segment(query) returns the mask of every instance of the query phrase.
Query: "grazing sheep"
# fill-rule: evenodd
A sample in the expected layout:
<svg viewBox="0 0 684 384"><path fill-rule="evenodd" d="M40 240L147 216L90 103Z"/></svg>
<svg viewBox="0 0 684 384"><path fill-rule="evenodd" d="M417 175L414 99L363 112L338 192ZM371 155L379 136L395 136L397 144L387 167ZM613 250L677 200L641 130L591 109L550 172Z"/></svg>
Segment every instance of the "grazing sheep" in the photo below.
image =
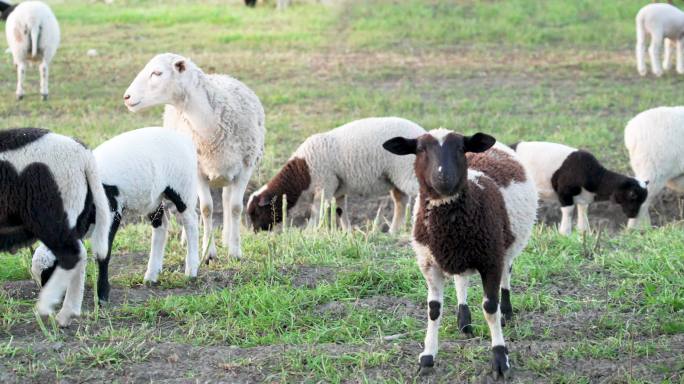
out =
<svg viewBox="0 0 684 384"><path fill-rule="evenodd" d="M636 15L636 52L637 68L640 75L644 76L647 72L645 60L646 44L646 34L650 35L651 39L649 50L652 72L657 76L661 76L664 70L669 70L671 60L672 42L676 42L676 69L679 74L684 74L684 13L672 4L657 3L645 5ZM660 60L663 44L665 49L662 66Z"/></svg>
<svg viewBox="0 0 684 384"><path fill-rule="evenodd" d="M533 182L511 148L496 144L494 137L481 133L465 136L443 129L436 129L416 138L396 137L382 144L385 149L397 155L416 155L414 167L420 191L414 210L413 245L419 265L428 285L428 323L424 350L419 357L421 374L432 372L438 348L438 331L442 315L445 276L454 276L459 306L458 321L461 330L470 333L470 313L467 303L468 274L480 273L484 289L483 310L491 335L493 356L492 365L494 375L508 377L510 365L502 331L502 320L512 318L512 308L510 302L510 277L513 260L526 245L536 219L537 193Z"/></svg>
<svg viewBox="0 0 684 384"><path fill-rule="evenodd" d="M277 0L276 5L276 9L281 10L287 9L290 4L290 0ZM257 0L245 0L245 5L252 8L256 6Z"/></svg>
<svg viewBox="0 0 684 384"><path fill-rule="evenodd" d="M81 144L70 138L52 133L48 130L35 128L0 130L0 252L11 251L30 245L38 239L56 255L57 264L52 266L51 277L47 279L40 293L37 304L37 312L42 315L53 314L53 308L67 291L62 308L56 318L60 326L67 326L73 316L80 316L85 278L86 250L81 240L85 235L91 223L95 223L92 238L92 248L99 261L107 258L107 240L110 218L110 212L105 193L99 177L96 162L91 152Z"/></svg>
<svg viewBox="0 0 684 384"><path fill-rule="evenodd" d="M342 202L341 225L348 230L350 225L346 204L347 194L357 194L368 196L379 196L389 192L394 202L394 214L390 230L391 234L398 231L403 223L405 208L409 197L417 194L418 186L412 171L413 157L400 158L376 149L388 139L398 136L414 138L424 133L424 129L411 121L394 117L385 117L356 120L325 133L316 134L306 139L298 148L278 174L267 184L251 195L247 205L247 213L255 230L270 230L274 224L282 222L282 195L287 195L287 210L301 206L311 205L310 225L316 225L322 198L326 200L334 197Z"/></svg>
<svg viewBox="0 0 684 384"><path fill-rule="evenodd" d="M532 176L539 192L540 199L547 201L558 201L561 205L562 218L559 230L560 234L569 235L572 231L572 216L576 204L578 214L577 227L580 232L589 231L588 206L594 201L611 200L620 205L627 218L635 218L640 207L647 197L646 182L605 169L591 153L560 144L545 142L521 142L511 146Z"/></svg>
<svg viewBox="0 0 684 384"><path fill-rule="evenodd" d="M206 74L189 59L175 54L167 53L155 56L136 77L125 93L124 102L130 111L135 112L160 104L166 104L164 115L164 127L174 129L191 135L198 151L199 175L199 200L204 225L203 254L208 254L207 262L217 256L212 233L212 219L213 205L210 188L223 187L223 225L222 238L224 245L228 245L230 256L240 257L240 219L243 208L243 196L252 172L260 162L263 152L265 129L264 110L257 96L243 83L227 75Z"/></svg>
<svg viewBox="0 0 684 384"><path fill-rule="evenodd" d="M147 215L153 227L152 242L147 270L144 276L144 282L157 282L163 263L168 227L168 218L164 211L164 200L171 201L181 215L187 239L187 252L185 270L186 276L196 277L199 265L198 244L198 219L194 208L197 201L197 158L191 138L185 135L159 127L149 127L126 132L111 139L98 146L93 152L100 170L101 177L111 210L114 212L110 226L107 258L99 262L98 295L100 302L107 302L109 298L108 267L113 241L123 216L134 216ZM55 258L45 247L39 247L34 254L33 264L38 266L33 276L39 276L46 267L51 265Z"/></svg>
<svg viewBox="0 0 684 384"><path fill-rule="evenodd" d="M56 52L60 42L60 30L59 25L49 6L39 1L26 1L5 10L1 16L6 19L6 35L8 44L13 56L14 63L17 67L17 78L16 99L21 100L24 95L23 83L27 64L31 62L39 62L40 82L40 91L43 100L47 100L48 94L49 65Z"/></svg>
<svg viewBox="0 0 684 384"><path fill-rule="evenodd" d="M641 112L629 121L625 129L624 136L625 145L629 153L631 168L639 179L648 181L648 194L640 209L637 217L629 220L628 227L651 226L649 208L653 200L665 186L681 193L684 189L684 107L658 107Z"/></svg>
<svg viewBox="0 0 684 384"><path fill-rule="evenodd" d="M9 15L14 9L17 5L12 5L9 3L2 1L0 1L0 20L6 21Z"/></svg>

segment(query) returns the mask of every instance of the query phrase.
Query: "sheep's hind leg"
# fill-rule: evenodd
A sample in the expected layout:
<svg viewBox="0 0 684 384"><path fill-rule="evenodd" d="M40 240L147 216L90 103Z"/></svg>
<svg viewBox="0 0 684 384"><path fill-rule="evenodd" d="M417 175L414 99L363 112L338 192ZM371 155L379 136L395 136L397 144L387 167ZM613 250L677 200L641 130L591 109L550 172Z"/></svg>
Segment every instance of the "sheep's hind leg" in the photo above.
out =
<svg viewBox="0 0 684 384"><path fill-rule="evenodd" d="M227 187L223 189L224 217L224 226L222 236L224 247L227 243L229 250L229 255L237 259L241 258L240 221L243 209L243 198L249 179L251 175L251 171L245 171L237 177L234 183L231 187ZM226 223L230 224L226 229Z"/></svg>
<svg viewBox="0 0 684 384"><path fill-rule="evenodd" d="M663 63L662 65L663 71L667 71L670 69L672 52L672 41L668 38L664 39L664 48Z"/></svg>
<svg viewBox="0 0 684 384"><path fill-rule="evenodd" d="M86 253L85 249L80 240L74 239L67 240L66 244L54 239L41 239L54 255L57 261L57 266L40 293L36 307L39 315L44 316L52 314L55 308L67 290L67 294L64 299L64 304L58 315L57 320L60 326L68 326L72 315L80 315L83 293L84 273Z"/></svg>
<svg viewBox="0 0 684 384"><path fill-rule="evenodd" d="M22 63L18 63L17 66L17 78L16 95L16 99L18 100L22 100L24 96L24 94L23 83L25 78L26 64Z"/></svg>
<svg viewBox="0 0 684 384"><path fill-rule="evenodd" d="M651 61L652 70L653 74L659 77L664 73L661 67L661 63L660 59L663 42L663 37L659 35L651 34L651 43L649 48L649 52Z"/></svg>
<svg viewBox="0 0 684 384"><path fill-rule="evenodd" d="M72 277L66 289L66 293L62 307L56 317L58 324L63 327L68 326L72 318L80 316L83 301L86 269L87 257L86 249L81 242L79 242L81 250L78 264L74 267Z"/></svg>
<svg viewBox="0 0 684 384"><path fill-rule="evenodd" d="M203 176L199 176L198 193L203 224L203 249L202 254L204 259L207 264L217 258L217 250L214 242L213 233L213 203L210 188L207 180Z"/></svg>
<svg viewBox="0 0 684 384"><path fill-rule="evenodd" d="M512 320L513 314L513 310L512 305L510 299L511 285L510 284L512 272L512 266L510 263L512 260L506 264L504 268L505 269L502 274L501 285L501 298L500 309L502 314L501 323L503 325Z"/></svg>
<svg viewBox="0 0 684 384"><path fill-rule="evenodd" d="M467 291L469 283L469 275L459 274L454 276L454 282L457 295L458 305L458 325L461 332L472 337L473 332L472 328L471 313L467 301Z"/></svg>
<svg viewBox="0 0 684 384"><path fill-rule="evenodd" d="M42 100L47 102L48 96L48 85L49 69L49 65L44 59L39 66L40 78L40 84Z"/></svg>
<svg viewBox="0 0 684 384"><path fill-rule="evenodd" d="M676 41L676 70L678 74L684 74L684 36Z"/></svg>
<svg viewBox="0 0 684 384"><path fill-rule="evenodd" d="M409 196L396 188L392 188L390 191L394 206L393 219L388 233L394 234L399 232L402 226L405 216L405 211L409 198Z"/></svg>
<svg viewBox="0 0 684 384"><path fill-rule="evenodd" d="M187 250L185 271L185 275L189 277L196 277L197 275L200 262L199 258L198 219L197 215L194 209L186 209L182 214L183 227L185 230L187 242L186 241Z"/></svg>
<svg viewBox="0 0 684 384"><path fill-rule="evenodd" d="M442 270L431 264L426 266L421 266L421 270L426 280L428 288L428 295L427 300L428 308L427 312L428 316L428 324L426 333L424 351L419 355L420 375L426 375L434 372L434 363L438 350L438 334L442 316L444 289L444 276Z"/></svg>
<svg viewBox="0 0 684 384"><path fill-rule="evenodd" d="M492 348L492 372L496 380L500 375L505 379L509 377L510 373L510 364L507 350L503 336L501 321L501 311L499 305L499 293L501 277L501 271L492 271L482 275L482 279L484 291L483 305L482 303L484 316L490 329Z"/></svg>

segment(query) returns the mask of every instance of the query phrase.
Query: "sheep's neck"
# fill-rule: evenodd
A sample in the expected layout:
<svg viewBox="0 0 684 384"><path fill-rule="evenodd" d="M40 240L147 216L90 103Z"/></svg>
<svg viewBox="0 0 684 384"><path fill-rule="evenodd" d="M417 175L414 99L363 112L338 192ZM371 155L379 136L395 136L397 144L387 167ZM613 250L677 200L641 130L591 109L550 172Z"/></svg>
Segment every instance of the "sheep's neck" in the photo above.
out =
<svg viewBox="0 0 684 384"><path fill-rule="evenodd" d="M620 184L624 182L628 178L625 176L617 173L606 169L601 174L599 177L599 181L595 192L596 194L595 200L598 201L608 200L615 191Z"/></svg>
<svg viewBox="0 0 684 384"><path fill-rule="evenodd" d="M181 116L191 128L194 134L204 141L209 142L213 141L219 130L217 129L218 125L215 114L211 106L204 88L201 84L203 75L199 74L197 78L190 87L186 87L182 100L174 105Z"/></svg>

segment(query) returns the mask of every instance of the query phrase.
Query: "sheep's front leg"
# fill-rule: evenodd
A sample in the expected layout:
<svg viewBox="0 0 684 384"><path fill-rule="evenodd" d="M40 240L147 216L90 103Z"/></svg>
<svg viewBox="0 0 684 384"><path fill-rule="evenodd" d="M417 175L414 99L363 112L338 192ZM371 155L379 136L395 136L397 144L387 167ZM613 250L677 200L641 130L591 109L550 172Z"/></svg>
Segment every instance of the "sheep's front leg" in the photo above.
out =
<svg viewBox="0 0 684 384"><path fill-rule="evenodd" d="M571 234L572 230L572 220L574 209L574 205L570 205L568 206L562 206L561 209L562 216L560 225L559 226L559 233L567 236Z"/></svg>
<svg viewBox="0 0 684 384"><path fill-rule="evenodd" d="M647 69L645 59L646 46L646 42L643 37L644 36L637 36L637 41L635 49L638 73L642 76L645 76L647 73Z"/></svg>
<svg viewBox="0 0 684 384"><path fill-rule="evenodd" d="M108 240L108 250L107 257L102 260L98 260L98 271L97 292L99 305L103 305L109 301L110 283L109 285L108 271L109 261L110 261L113 242L114 239L119 227L121 219L121 214L118 212L114 212L112 223L110 226L110 230Z"/></svg>
<svg viewBox="0 0 684 384"><path fill-rule="evenodd" d="M17 78L16 95L16 99L18 100L22 100L24 96L23 82L24 82L26 68L26 64L24 63L17 63Z"/></svg>
<svg viewBox="0 0 684 384"><path fill-rule="evenodd" d="M428 307L427 313L428 317L428 324L425 339L424 351L419 355L420 373L422 375L430 374L434 369L434 363L438 349L438 333L442 317L444 286L444 276L442 270L438 267L431 263L427 263L427 265L422 265L421 270L426 280L428 291L427 303Z"/></svg>
<svg viewBox="0 0 684 384"><path fill-rule="evenodd" d="M203 226L203 249L202 254L206 263L208 263L216 258L217 252L213 236L213 202L208 181L204 176L200 175L198 185L198 194L200 205L200 211L202 216Z"/></svg>
<svg viewBox="0 0 684 384"><path fill-rule="evenodd" d="M676 70L678 74L684 74L684 36L676 41Z"/></svg>
<svg viewBox="0 0 684 384"><path fill-rule="evenodd" d="M243 209L243 197L251 174L251 170L248 172L244 172L238 176L232 186L224 188L223 193L224 213L224 226L222 235L223 243L228 245L230 256L238 259L241 257L240 234L240 222Z"/></svg>
<svg viewBox="0 0 684 384"><path fill-rule="evenodd" d="M409 196L396 188L392 188L390 192L393 201L394 207L393 217L391 225L388 233L394 234L399 232L404 222L406 206L408 202Z"/></svg>
<svg viewBox="0 0 684 384"><path fill-rule="evenodd" d="M48 85L49 69L49 65L46 61L42 61L39 67L40 75L40 84L42 100L45 101L48 99Z"/></svg>
<svg viewBox="0 0 684 384"><path fill-rule="evenodd" d="M153 232L152 237L152 243L146 272L144 276L144 282L149 283L156 283L163 266L168 228L168 219L166 214L164 214L163 205L160 205L159 209L157 210L152 219Z"/></svg>
<svg viewBox="0 0 684 384"><path fill-rule="evenodd" d="M86 270L87 256L86 249L80 241L80 250L79 261L72 270L72 276L66 289L66 293L61 310L59 312L55 318L60 326L65 327L69 325L73 317L77 317L81 315L81 311L83 299Z"/></svg>
<svg viewBox="0 0 684 384"><path fill-rule="evenodd" d="M183 228L185 229L187 250L185 271L185 275L189 277L197 277L199 265L200 264L198 243L199 243L198 217L194 209L187 208L182 214Z"/></svg>
<svg viewBox="0 0 684 384"><path fill-rule="evenodd" d="M483 289L484 287L483 308L484 316L487 322L491 334L492 352L492 370L495 380L500 376L505 379L509 377L510 373L510 364L507 350L503 336L501 321L501 312L499 306L499 291L502 271L489 271L482 275Z"/></svg>
<svg viewBox="0 0 684 384"><path fill-rule="evenodd" d="M460 275L454 275L454 282L457 295L458 305L458 325L461 332L470 336L472 336L473 331L472 328L471 313L467 301L467 293L469 282L469 275L458 274Z"/></svg>
<svg viewBox="0 0 684 384"><path fill-rule="evenodd" d="M651 43L649 48L649 52L651 61L652 70L653 74L657 76L661 76L663 72L660 59L663 42L663 37L659 35L652 34L651 39Z"/></svg>
<svg viewBox="0 0 684 384"><path fill-rule="evenodd" d="M671 61L672 47L672 41L668 38L664 39L664 50L663 63L662 68L663 66L663 71L668 71L670 68Z"/></svg>
<svg viewBox="0 0 684 384"><path fill-rule="evenodd" d="M351 231L352 229L351 223L348 212L348 197L345 195L339 199L338 204L338 212L336 212L339 218L341 229L347 231Z"/></svg>
<svg viewBox="0 0 684 384"><path fill-rule="evenodd" d="M577 203L577 217L578 215L577 224L577 228L579 232L585 232L590 230L588 215L588 204L581 204Z"/></svg>

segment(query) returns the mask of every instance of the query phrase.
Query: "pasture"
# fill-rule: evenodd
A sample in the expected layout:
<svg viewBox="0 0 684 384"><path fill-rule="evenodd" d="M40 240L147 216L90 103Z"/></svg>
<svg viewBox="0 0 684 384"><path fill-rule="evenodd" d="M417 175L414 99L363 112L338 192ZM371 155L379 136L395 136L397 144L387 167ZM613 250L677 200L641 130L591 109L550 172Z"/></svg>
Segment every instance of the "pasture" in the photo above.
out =
<svg viewBox="0 0 684 384"><path fill-rule="evenodd" d="M684 78L671 72L660 78L638 76L634 58L634 15L646 1L540 0L479 1L473 0L347 0L328 6L296 0L291 8L277 13L272 3L248 10L240 1L117 0L111 5L89 0L48 1L60 22L63 41L52 63L49 102L40 101L37 69L28 69L23 101L14 101L15 74L10 55L0 57L0 127L38 126L80 138L92 148L118 133L144 126L161 125L161 107L132 115L122 103L123 92L140 69L155 53L172 51L189 57L207 72L229 73L253 88L266 109L266 154L248 189L249 193L269 180L304 138L361 117L397 115L430 129L441 126L465 133L488 132L507 144L522 140L548 140L588 149L613 170L630 173L622 132L630 117L655 106L684 104ZM32 314L39 287L30 279L30 250L0 255L0 382L330 382L334 383L485 382L490 358L488 329L481 312L482 288L474 277L469 293L475 336L467 339L457 331L455 290L447 289L436 374L426 379L416 376L426 323L425 284L410 249L408 229L398 237L367 230L381 200L356 198L350 208L359 230L352 232L287 229L281 233L255 233L243 226L243 259L231 260L221 247L218 262L201 267L198 279L190 281L183 276L185 249L179 242L180 226L174 222L159 286L143 285L151 227L146 223L129 223L117 234L112 257L112 302L105 308L92 307L96 265L89 262L84 315L65 330ZM591 209L593 233L566 237L557 235L558 206L543 206L531 242L513 266L512 297L515 319L504 328L513 368L512 383L684 383L684 200L669 191L655 204L653 217L659 228L624 233L626 219L619 209L604 202ZM86 56L88 49L97 49L97 57Z"/></svg>

